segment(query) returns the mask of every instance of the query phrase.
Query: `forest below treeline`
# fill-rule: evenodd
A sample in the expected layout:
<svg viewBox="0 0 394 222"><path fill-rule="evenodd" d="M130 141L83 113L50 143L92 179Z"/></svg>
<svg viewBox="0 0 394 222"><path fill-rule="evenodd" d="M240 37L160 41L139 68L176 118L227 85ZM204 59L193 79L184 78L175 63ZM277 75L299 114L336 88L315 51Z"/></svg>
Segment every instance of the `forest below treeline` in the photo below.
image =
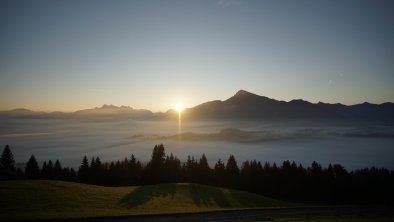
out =
<svg viewBox="0 0 394 222"><path fill-rule="evenodd" d="M394 204L394 170L373 167L349 171L339 164L331 165L325 168L315 161L308 167L286 160L280 165L268 162L262 163L256 160L246 161L239 165L234 156L230 155L226 163L220 159L216 163L212 169L208 164L207 157L203 154L199 159L188 156L187 161L181 162L174 154L166 155L164 146L161 144L154 147L151 158L148 162L143 164L133 155L122 160L102 163L99 157L83 157L80 167L76 170L68 167L62 167L60 161L45 161L40 168L34 155L31 156L23 169L16 168L14 159L10 147L6 144L0 159L0 180L30 179L60 180L107 186L118 186L141 185L164 183L176 183L180 182L204 184L248 191L274 198L291 201L300 202L330 203L369 204Z"/></svg>

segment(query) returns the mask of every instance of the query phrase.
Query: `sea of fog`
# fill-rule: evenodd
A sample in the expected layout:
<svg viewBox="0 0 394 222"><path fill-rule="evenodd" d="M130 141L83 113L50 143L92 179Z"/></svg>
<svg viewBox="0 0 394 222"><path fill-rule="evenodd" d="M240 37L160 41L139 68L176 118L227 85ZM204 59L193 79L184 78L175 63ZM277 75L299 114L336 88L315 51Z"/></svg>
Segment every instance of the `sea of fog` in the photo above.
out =
<svg viewBox="0 0 394 222"><path fill-rule="evenodd" d="M2 148L8 143L17 162L21 167L33 153L39 161L59 159L64 166L78 167L84 155L89 157L98 156L103 161L119 160L134 154L140 161L145 162L150 159L151 152L155 144L164 143L167 154L173 153L184 162L188 155L200 158L204 152L212 166L219 158L225 161L231 153L235 156L240 166L244 160L255 160L280 164L285 160L295 161L308 167L314 160L326 166L330 163L338 163L343 165L348 169L353 169L373 166L394 169L394 127L380 124L343 124L294 122L290 123L244 122L183 122L180 129L177 122L151 121L105 121L99 122L79 120L39 119L2 119L0 127L0 144ZM231 129L229 134L223 129ZM185 134L176 136L180 131Z"/></svg>

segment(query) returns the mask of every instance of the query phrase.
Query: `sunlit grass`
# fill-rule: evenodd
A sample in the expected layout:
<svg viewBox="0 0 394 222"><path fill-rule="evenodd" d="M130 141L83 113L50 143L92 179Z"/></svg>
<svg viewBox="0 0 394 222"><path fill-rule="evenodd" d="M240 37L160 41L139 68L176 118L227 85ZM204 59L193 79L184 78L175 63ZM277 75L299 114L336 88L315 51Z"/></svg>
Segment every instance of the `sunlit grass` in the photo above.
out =
<svg viewBox="0 0 394 222"><path fill-rule="evenodd" d="M292 204L268 198L258 195L246 192L225 189L209 186L193 184L166 184L136 187L106 187L59 181L4 181L0 183L0 220L44 219L77 218L112 216L148 214L159 214L193 212L239 209L250 208L273 207L281 207L292 206Z"/></svg>

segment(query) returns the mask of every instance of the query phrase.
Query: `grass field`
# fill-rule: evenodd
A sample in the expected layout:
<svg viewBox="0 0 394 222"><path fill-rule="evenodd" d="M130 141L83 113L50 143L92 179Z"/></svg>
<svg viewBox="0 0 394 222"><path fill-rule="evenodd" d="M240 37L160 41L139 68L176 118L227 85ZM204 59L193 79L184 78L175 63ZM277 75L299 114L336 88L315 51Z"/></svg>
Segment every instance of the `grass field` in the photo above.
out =
<svg viewBox="0 0 394 222"><path fill-rule="evenodd" d="M147 214L157 214L210 211L229 209L235 209L263 207L283 207L292 206L291 203L275 200L251 193L226 189L203 185L191 184L165 184L145 186L123 187L105 187L75 183L58 181L4 181L0 182L0 220L46 219L77 218L112 216Z"/></svg>

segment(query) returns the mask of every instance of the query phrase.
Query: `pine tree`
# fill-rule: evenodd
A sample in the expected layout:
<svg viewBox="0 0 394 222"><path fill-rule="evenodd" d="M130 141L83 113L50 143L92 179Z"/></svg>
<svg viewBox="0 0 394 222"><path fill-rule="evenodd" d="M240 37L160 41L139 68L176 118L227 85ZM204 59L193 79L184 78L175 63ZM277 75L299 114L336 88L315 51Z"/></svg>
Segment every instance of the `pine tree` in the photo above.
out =
<svg viewBox="0 0 394 222"><path fill-rule="evenodd" d="M9 179L13 179L17 178L17 172L15 166L15 161L12 153L9 147L9 145L6 145L0 158L0 179L3 180Z"/></svg>
<svg viewBox="0 0 394 222"><path fill-rule="evenodd" d="M54 166L54 178L58 180L60 180L64 179L63 176L64 178L62 167L60 161L57 159Z"/></svg>
<svg viewBox="0 0 394 222"><path fill-rule="evenodd" d="M148 184L162 183L166 179L166 175L164 175L165 169L164 171L165 155L165 151L164 146L165 145L161 144L159 145L155 145L155 146L152 152L152 157L150 161L145 168L142 175L143 183Z"/></svg>
<svg viewBox="0 0 394 222"><path fill-rule="evenodd" d="M195 183L198 182L197 176L198 177L197 173L198 169L197 170L198 166L197 162L194 157L195 156L189 157L191 156L188 156L187 161L185 165L186 176L186 180L189 182Z"/></svg>
<svg viewBox="0 0 394 222"><path fill-rule="evenodd" d="M78 171L78 179L82 182L86 182L84 183L88 182L89 170L89 164L88 159L85 155L84 157Z"/></svg>
<svg viewBox="0 0 394 222"><path fill-rule="evenodd" d="M214 181L216 186L224 187L226 184L226 180L225 182L226 176L225 165L221 159L220 158L216 164L215 163L214 170Z"/></svg>
<svg viewBox="0 0 394 222"><path fill-rule="evenodd" d="M242 165L240 173L240 177L242 182L241 187L242 189L247 190L251 190L252 188L252 180L255 179L251 177L251 171L252 173L251 164L249 161L245 161Z"/></svg>
<svg viewBox="0 0 394 222"><path fill-rule="evenodd" d="M99 157L94 158L94 156L92 159L90 168L89 173L90 182L94 184L103 185L104 181L105 182L103 177L104 173L104 169L100 159Z"/></svg>
<svg viewBox="0 0 394 222"><path fill-rule="evenodd" d="M31 156L28 161L26 165L25 172L25 176L30 179L38 179L40 176L40 170L37 162L34 155L31 155Z"/></svg>
<svg viewBox="0 0 394 222"><path fill-rule="evenodd" d="M165 161L165 152L164 145L162 144L155 146L153 151L152 154L151 164L155 166L155 167L159 167L163 165Z"/></svg>
<svg viewBox="0 0 394 222"><path fill-rule="evenodd" d="M211 181L211 170L209 167L207 159L205 155L206 154L203 154L198 163L197 176L197 181L198 183L209 184Z"/></svg>
<svg viewBox="0 0 394 222"><path fill-rule="evenodd" d="M181 167L180 160L175 156L171 153L170 156L167 156L166 159L164 166L165 168L165 173L166 177L165 177L163 182L171 183L175 183L180 181L181 175Z"/></svg>
<svg viewBox="0 0 394 222"><path fill-rule="evenodd" d="M227 186L231 188L237 188L239 187L240 177L240 171L238 167L237 163L234 156L232 155L231 154L227 162L226 169L227 182Z"/></svg>
<svg viewBox="0 0 394 222"><path fill-rule="evenodd" d="M136 160L135 156L132 154L130 158L129 165L129 170L128 170L130 175L129 177L129 181L130 185L137 185L140 183L141 179L142 166L140 162Z"/></svg>
<svg viewBox="0 0 394 222"><path fill-rule="evenodd" d="M15 169L15 161L12 153L9 147L9 145L6 145L1 156L0 161L0 165L1 169L7 170L11 170L14 171Z"/></svg>
<svg viewBox="0 0 394 222"><path fill-rule="evenodd" d="M45 172L43 168L42 173L43 174L44 174L46 179L54 179L54 170L53 163L50 159L47 164L47 166Z"/></svg>

